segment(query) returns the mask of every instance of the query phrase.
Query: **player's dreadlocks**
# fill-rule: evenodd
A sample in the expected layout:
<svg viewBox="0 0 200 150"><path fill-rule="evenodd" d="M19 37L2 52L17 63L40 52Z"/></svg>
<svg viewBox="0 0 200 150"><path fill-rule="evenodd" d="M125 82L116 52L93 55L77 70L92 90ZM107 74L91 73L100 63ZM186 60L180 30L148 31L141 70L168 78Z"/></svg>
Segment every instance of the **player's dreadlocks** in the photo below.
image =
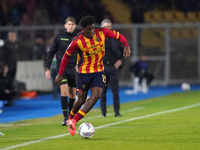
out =
<svg viewBox="0 0 200 150"><path fill-rule="evenodd" d="M95 23L96 23L96 21L94 17L92 16L87 15L87 16L82 17L80 21L79 22L80 26L85 28L87 25L91 25Z"/></svg>

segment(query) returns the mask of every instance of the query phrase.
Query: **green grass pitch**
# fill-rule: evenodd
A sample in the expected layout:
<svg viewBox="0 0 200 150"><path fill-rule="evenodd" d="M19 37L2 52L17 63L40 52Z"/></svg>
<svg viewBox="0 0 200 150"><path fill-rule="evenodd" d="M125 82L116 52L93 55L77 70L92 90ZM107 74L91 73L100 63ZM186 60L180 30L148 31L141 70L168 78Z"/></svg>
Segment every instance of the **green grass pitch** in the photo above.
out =
<svg viewBox="0 0 200 150"><path fill-rule="evenodd" d="M77 132L75 136L70 136L66 127L61 126L62 119L62 115L46 118L27 120L4 124L0 124L0 132L4 132L5 136L0 136L0 150L16 149L19 150L59 150L63 149L74 150L146 150L200 150L200 92L184 92L158 98L135 102L121 104L120 110L123 117L114 117L113 106L109 106L107 109L107 118L101 118L100 108L91 110L85 117L85 118L78 123L76 129L78 130L79 125L84 122L91 122L95 128L94 136L90 139L82 139Z"/></svg>

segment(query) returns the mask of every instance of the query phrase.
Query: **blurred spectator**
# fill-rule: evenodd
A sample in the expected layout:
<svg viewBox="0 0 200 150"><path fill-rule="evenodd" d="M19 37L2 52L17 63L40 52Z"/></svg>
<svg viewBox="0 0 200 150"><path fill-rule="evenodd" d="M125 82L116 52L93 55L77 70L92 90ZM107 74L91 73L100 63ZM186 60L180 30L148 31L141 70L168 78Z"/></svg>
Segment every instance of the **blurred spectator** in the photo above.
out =
<svg viewBox="0 0 200 150"><path fill-rule="evenodd" d="M20 19L23 14L26 13L27 10L22 0L17 0L12 6L10 11L11 19L13 23L13 25L19 25L20 23Z"/></svg>
<svg viewBox="0 0 200 150"><path fill-rule="evenodd" d="M13 85L14 81L13 83L13 78L8 75L8 68L2 60L0 62L0 100L7 100L7 104L3 105L6 106L10 106L12 105L12 101L16 98L18 93L15 91L14 90Z"/></svg>
<svg viewBox="0 0 200 150"><path fill-rule="evenodd" d="M12 79L13 81L15 78L17 67L17 62L19 55L19 45L17 41L16 42L17 37L16 33L14 31L10 31L8 34L8 38L5 42L4 46L3 46L1 51L0 52L0 60L4 60L3 61L5 64L7 68L8 66L8 74Z"/></svg>
<svg viewBox="0 0 200 150"><path fill-rule="evenodd" d="M33 22L30 17L27 13L23 13L25 14L22 14L20 22L20 25L26 26L31 25L33 25Z"/></svg>
<svg viewBox="0 0 200 150"><path fill-rule="evenodd" d="M33 60L43 60L45 59L46 51L44 44L44 40L43 37L39 36L36 36L35 38L35 42L33 46L32 47L30 54L30 59Z"/></svg>
<svg viewBox="0 0 200 150"><path fill-rule="evenodd" d="M16 25L22 24L25 25L30 25L30 23L30 22L34 22L37 25L61 24L63 24L64 20L67 16L73 16L76 20L80 20L83 16L89 14L96 17L97 23L100 23L103 18L106 18L112 20L110 21L115 21L111 18L112 14L102 5L101 0L82 0L84 1L80 2L77 0L68 0L64 1L58 0L53 0L50 2L47 0L17 0L11 1L5 0L1 0L0 3L0 24L3 25L9 25L7 24ZM31 19L32 21L28 21L29 23L25 23L27 19ZM101 12L103 13L98 13ZM23 15L26 14L28 15Z"/></svg>
<svg viewBox="0 0 200 150"><path fill-rule="evenodd" d="M135 73L133 74L137 77L139 77L139 83L141 86L142 79L145 78L147 79L147 85L149 85L153 79L154 78L153 74L149 73L148 70L148 64L146 60L146 55L144 54L140 54L140 59L132 65L130 69L132 73Z"/></svg>
<svg viewBox="0 0 200 150"><path fill-rule="evenodd" d="M47 8L49 15L50 17L51 15L50 19L50 23L53 24L58 24L59 22L59 2L58 1L54 1L48 5Z"/></svg>
<svg viewBox="0 0 200 150"><path fill-rule="evenodd" d="M60 22L64 22L67 17L72 16L73 16L72 13L71 7L69 6L67 2L62 2L62 5L60 5L59 10Z"/></svg>
<svg viewBox="0 0 200 150"><path fill-rule="evenodd" d="M48 25L50 22L50 18L47 10L44 6L44 5L43 1L40 1L36 7L36 9L33 14L33 19L35 24L38 25Z"/></svg>
<svg viewBox="0 0 200 150"><path fill-rule="evenodd" d="M0 24L3 25L7 25L9 21L9 11L10 7L9 9L9 4L7 0L3 0L1 1L0 2Z"/></svg>
<svg viewBox="0 0 200 150"><path fill-rule="evenodd" d="M23 0L17 0L17 1L13 6L13 8L16 8L18 12L18 13L20 16L25 13L27 12L27 10L23 2Z"/></svg>

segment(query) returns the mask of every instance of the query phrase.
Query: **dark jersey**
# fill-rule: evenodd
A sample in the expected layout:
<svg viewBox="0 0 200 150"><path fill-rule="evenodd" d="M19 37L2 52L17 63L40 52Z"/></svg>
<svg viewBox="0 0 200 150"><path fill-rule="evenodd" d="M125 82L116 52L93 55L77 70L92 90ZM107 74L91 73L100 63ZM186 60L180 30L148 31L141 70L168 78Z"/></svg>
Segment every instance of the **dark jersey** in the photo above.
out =
<svg viewBox="0 0 200 150"><path fill-rule="evenodd" d="M60 67L60 64L63 56L65 52L72 40L75 36L77 34L73 33L64 32L64 33L57 34L52 43L48 52L47 53L45 63L45 67L48 69L50 69L51 63L54 56L56 53L57 65L57 69L61 68ZM74 68L76 64L77 60L77 52L76 52L70 57L69 62L66 67L67 68Z"/></svg>

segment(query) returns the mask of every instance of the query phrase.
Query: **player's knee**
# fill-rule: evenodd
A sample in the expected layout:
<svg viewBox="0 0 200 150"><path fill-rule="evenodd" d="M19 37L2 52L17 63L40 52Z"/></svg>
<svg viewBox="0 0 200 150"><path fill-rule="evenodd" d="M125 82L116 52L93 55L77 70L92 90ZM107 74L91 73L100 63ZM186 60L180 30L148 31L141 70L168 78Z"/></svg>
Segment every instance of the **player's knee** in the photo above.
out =
<svg viewBox="0 0 200 150"><path fill-rule="evenodd" d="M101 94L99 93L95 93L93 96L94 99L97 100L101 97Z"/></svg>
<svg viewBox="0 0 200 150"><path fill-rule="evenodd" d="M61 96L68 96L68 92L66 91L62 91L61 94Z"/></svg>

